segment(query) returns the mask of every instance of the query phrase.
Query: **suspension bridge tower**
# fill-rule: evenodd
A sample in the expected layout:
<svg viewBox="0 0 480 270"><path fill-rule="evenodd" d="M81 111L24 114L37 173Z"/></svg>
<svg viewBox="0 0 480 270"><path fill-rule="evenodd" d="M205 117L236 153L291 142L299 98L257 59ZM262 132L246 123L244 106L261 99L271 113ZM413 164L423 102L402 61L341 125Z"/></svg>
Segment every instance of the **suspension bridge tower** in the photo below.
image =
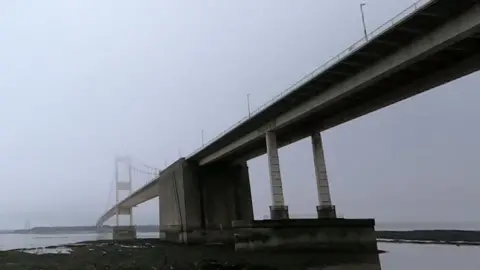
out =
<svg viewBox="0 0 480 270"><path fill-rule="evenodd" d="M115 195L117 205L122 200L121 195L122 192L128 192L128 195L131 195L132 191L132 170L131 159L128 157L117 157L115 160L115 183L116 197ZM116 213L116 223L113 232L113 236L114 240L127 239L131 239L136 237L136 229L133 223L133 207L118 207ZM120 216L128 216L129 224L127 225L120 225ZM121 169L127 167L127 175L126 180L122 177Z"/></svg>

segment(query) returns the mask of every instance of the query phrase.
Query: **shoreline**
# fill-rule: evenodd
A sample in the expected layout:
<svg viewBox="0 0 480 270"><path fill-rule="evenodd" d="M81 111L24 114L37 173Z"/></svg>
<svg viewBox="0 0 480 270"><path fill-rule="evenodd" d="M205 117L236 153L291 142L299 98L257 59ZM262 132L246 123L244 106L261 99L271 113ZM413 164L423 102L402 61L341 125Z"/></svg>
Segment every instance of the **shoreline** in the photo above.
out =
<svg viewBox="0 0 480 270"><path fill-rule="evenodd" d="M395 239L386 239L378 238L376 243L383 243L404 244L410 244L431 245L444 245L465 246L480 246L480 242L469 242L455 241L451 242L441 241L415 240Z"/></svg>
<svg viewBox="0 0 480 270"><path fill-rule="evenodd" d="M480 246L480 231L452 230L422 230L400 231L395 231L376 231L378 242L386 243L398 243L421 244L449 245L464 246Z"/></svg>
<svg viewBox="0 0 480 270"><path fill-rule="evenodd" d="M436 229L434 230L376 230L377 238L381 239L400 240L426 241L461 242L476 242L480 243L480 230L440 230ZM78 231L52 231L50 232L0 232L0 234L34 235L42 236L65 235L71 235L94 234L100 235L111 232ZM158 231L137 231L137 234L158 234Z"/></svg>
<svg viewBox="0 0 480 270"><path fill-rule="evenodd" d="M104 240L83 241L75 243L47 246L41 248L19 249L0 251L0 268L6 270L41 269L70 269L74 270L89 269L134 269L141 270L145 269L205 270L210 269L229 270L238 269L261 270L314 269L319 266L323 267L337 265L367 265L366 269L374 269L379 263L379 255L385 251L361 254L357 253L335 252L320 253L307 250L289 251L236 252L232 245L189 245L172 243L157 239L141 239L120 241ZM414 244L478 246L480 241L474 241L480 238L480 231L434 230L419 230L415 231L377 231L378 242Z"/></svg>
<svg viewBox="0 0 480 270"><path fill-rule="evenodd" d="M8 270L33 269L70 269L74 270L87 269L116 269L159 270L163 269L188 270L194 269L199 270L209 270L213 269L228 270L266 270L315 269L319 267L348 264L372 266L372 270L379 265L379 252L360 254L362 253L330 252L322 254L312 251L301 251L289 252L285 251L241 252L236 252L231 245L187 245L171 243L155 239L139 239L131 241L116 241L108 240L88 241L71 244L53 246L37 249L19 249L0 252L0 268Z"/></svg>

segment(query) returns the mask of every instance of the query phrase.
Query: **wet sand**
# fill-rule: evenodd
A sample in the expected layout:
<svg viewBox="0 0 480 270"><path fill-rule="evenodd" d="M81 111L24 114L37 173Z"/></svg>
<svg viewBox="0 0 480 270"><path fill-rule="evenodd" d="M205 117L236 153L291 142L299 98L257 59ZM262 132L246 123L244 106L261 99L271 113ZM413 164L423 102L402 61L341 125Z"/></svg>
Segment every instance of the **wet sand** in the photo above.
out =
<svg viewBox="0 0 480 270"><path fill-rule="evenodd" d="M321 269L329 265L349 264L370 265L371 267L364 269L379 269L378 254L321 254L305 251L292 253L288 252L235 252L231 246L209 246L203 245L189 246L163 242L157 239L141 239L133 241L96 241L35 250L28 250L34 254L25 252L25 250L15 250L0 252L0 269L12 270L37 269L49 270L54 269L79 269L126 269L155 270L166 269L171 270L196 269L200 270L215 269L259 269L313 269ZM44 251L53 251L57 254L40 254ZM68 254L58 254L64 251Z"/></svg>

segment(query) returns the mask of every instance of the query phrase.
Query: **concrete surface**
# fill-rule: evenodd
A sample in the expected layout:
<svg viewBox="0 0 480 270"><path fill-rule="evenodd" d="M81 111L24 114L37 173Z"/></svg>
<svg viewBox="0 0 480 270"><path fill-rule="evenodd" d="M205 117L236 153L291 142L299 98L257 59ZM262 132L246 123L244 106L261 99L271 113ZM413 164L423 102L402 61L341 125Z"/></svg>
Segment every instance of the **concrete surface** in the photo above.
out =
<svg viewBox="0 0 480 270"><path fill-rule="evenodd" d="M270 187L272 199L272 205L275 207L281 207L285 205L284 199L281 173L276 136L275 132L271 131L267 131L265 135L266 145L267 151L268 169L270 181Z"/></svg>
<svg viewBox="0 0 480 270"><path fill-rule="evenodd" d="M318 218L336 218L336 211L335 206L332 205L328 206L321 206L321 205L316 207L317 213Z"/></svg>
<svg viewBox="0 0 480 270"><path fill-rule="evenodd" d="M206 229L212 229L231 228L233 220L253 220L253 210L248 169L246 162L241 163L227 164L220 164L213 166L202 168L200 178L202 189L202 203Z"/></svg>
<svg viewBox="0 0 480 270"><path fill-rule="evenodd" d="M271 220L255 221L250 224L239 224L235 229L235 247L237 251L282 250L297 250L340 251L351 251L355 252L374 253L378 252L377 242L374 227L375 223L373 219L291 219L277 221Z"/></svg>
<svg viewBox="0 0 480 270"><path fill-rule="evenodd" d="M184 233L191 228L196 228L201 227L201 217L200 194L199 190L194 188L195 181L192 181L194 167L190 168L184 158L180 159L163 171L158 180L159 209L160 231L165 233L167 240L174 240L183 242L186 241Z"/></svg>
<svg viewBox="0 0 480 270"><path fill-rule="evenodd" d="M289 215L288 206L284 205L277 206L273 205L269 207L270 209L270 218L273 220L289 219Z"/></svg>
<svg viewBox="0 0 480 270"><path fill-rule="evenodd" d="M132 240L136 239L136 227L134 226L114 226L113 229L113 240Z"/></svg>
<svg viewBox="0 0 480 270"><path fill-rule="evenodd" d="M166 240L180 242L201 242L210 237L209 233L218 235L222 230L231 230L233 220L253 220L253 212L247 163L222 164L200 168L196 164L180 159L165 170L158 182L160 231L165 233Z"/></svg>

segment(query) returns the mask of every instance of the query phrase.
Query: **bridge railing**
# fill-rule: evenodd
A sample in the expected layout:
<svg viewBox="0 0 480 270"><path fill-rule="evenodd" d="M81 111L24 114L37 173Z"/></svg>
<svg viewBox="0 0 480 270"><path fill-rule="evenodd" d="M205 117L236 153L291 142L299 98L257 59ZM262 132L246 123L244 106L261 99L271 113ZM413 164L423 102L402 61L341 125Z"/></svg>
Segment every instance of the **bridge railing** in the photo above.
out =
<svg viewBox="0 0 480 270"><path fill-rule="evenodd" d="M203 145L196 149L189 157L194 155L211 143L237 127L250 118L258 114L266 108L279 100L296 89L297 89L315 77L362 47L374 38L380 35L390 29L409 16L415 13L419 9L436 0L419 0L405 9L389 20L372 31L366 36L356 42L326 62L304 77L257 108L250 113L250 116L246 116L213 138L209 140Z"/></svg>

